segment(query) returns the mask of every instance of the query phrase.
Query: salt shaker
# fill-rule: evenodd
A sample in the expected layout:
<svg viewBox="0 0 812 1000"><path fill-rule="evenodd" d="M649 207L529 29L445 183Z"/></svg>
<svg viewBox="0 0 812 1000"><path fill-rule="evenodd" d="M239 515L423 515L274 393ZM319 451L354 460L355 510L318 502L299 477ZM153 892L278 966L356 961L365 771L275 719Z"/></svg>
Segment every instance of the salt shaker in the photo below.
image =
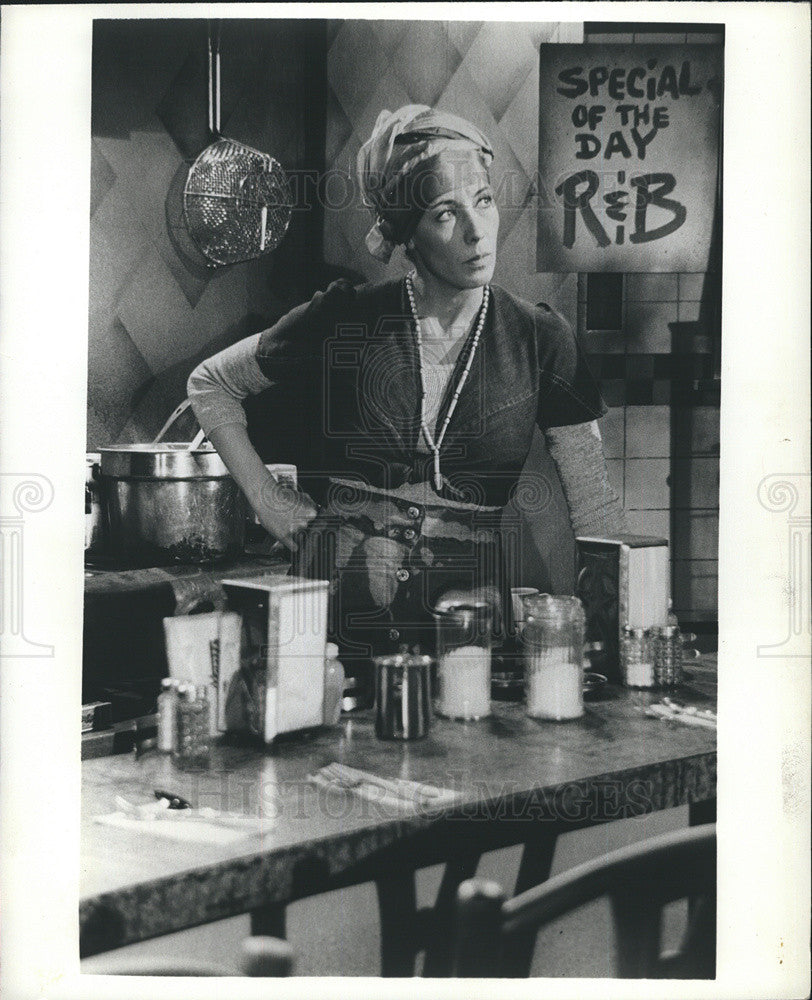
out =
<svg viewBox="0 0 812 1000"><path fill-rule="evenodd" d="M636 628L626 625L621 639L621 653L620 657L624 683L627 687L642 688L651 688L655 686L654 657L652 645L652 637L649 630L641 628Z"/></svg>
<svg viewBox="0 0 812 1000"><path fill-rule="evenodd" d="M582 602L576 597L543 595L525 598L526 622L522 635L525 652L527 714L533 718L561 721L578 718L584 714L583 693L583 654L585 627L585 616Z"/></svg>
<svg viewBox="0 0 812 1000"><path fill-rule="evenodd" d="M340 721L341 705L345 676L344 668L338 657L340 648L334 643L326 643L323 715L323 725L335 725Z"/></svg>

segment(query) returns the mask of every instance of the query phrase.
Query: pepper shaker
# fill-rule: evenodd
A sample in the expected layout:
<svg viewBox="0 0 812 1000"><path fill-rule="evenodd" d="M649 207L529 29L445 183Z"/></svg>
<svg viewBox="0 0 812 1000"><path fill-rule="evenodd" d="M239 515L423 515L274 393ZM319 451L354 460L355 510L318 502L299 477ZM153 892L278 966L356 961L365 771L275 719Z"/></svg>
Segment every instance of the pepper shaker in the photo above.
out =
<svg viewBox="0 0 812 1000"><path fill-rule="evenodd" d="M196 688L190 684L184 684L178 690L177 741L173 760L181 769L195 769L208 767L210 751L209 722L210 705L205 684Z"/></svg>
<svg viewBox="0 0 812 1000"><path fill-rule="evenodd" d="M682 669L683 660L682 635L677 625L666 625L654 629L654 678L658 687L675 687L682 683L683 676Z"/></svg>

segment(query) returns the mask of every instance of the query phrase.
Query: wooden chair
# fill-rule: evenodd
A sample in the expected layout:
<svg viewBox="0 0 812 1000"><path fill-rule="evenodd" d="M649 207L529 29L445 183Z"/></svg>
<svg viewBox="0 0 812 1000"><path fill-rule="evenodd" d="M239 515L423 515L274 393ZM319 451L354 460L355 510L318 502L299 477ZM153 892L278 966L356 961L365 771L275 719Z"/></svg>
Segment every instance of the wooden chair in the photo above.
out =
<svg viewBox="0 0 812 1000"><path fill-rule="evenodd" d="M716 826L709 824L661 836L613 852L601 858L582 864L508 900L496 882L473 879L464 882L458 890L454 949L453 975L463 977L529 976L536 934L543 925L593 900L607 896L611 903L616 945L618 978L714 978L716 929ZM678 953L661 955L660 926L662 909L668 902L689 898L688 926Z"/></svg>
<svg viewBox="0 0 812 1000"><path fill-rule="evenodd" d="M197 960L190 956L163 959L150 956L134 958L130 956L118 956L112 952L86 959L82 962L81 969L82 974L134 976L218 976L279 977L292 975L294 960L293 950L287 942L277 938L260 936L253 936L243 940L239 964L233 967Z"/></svg>

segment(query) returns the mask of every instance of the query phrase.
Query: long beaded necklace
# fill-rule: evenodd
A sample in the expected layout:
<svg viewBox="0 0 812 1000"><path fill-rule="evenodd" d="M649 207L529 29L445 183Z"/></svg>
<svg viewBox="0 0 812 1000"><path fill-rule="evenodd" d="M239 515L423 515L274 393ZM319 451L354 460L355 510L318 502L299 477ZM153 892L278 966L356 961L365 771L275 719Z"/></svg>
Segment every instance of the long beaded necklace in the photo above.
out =
<svg viewBox="0 0 812 1000"><path fill-rule="evenodd" d="M466 383L483 329L488 307L490 295L489 285L484 287L482 301L467 360L452 398L439 434L435 440L425 420L425 409L426 393L423 370L422 331L414 296L413 279L415 271L406 275L406 289L413 320L418 354L421 395L421 430L428 446L433 455L434 485L438 493L442 489L443 479L440 469L440 449L461 393Z"/></svg>

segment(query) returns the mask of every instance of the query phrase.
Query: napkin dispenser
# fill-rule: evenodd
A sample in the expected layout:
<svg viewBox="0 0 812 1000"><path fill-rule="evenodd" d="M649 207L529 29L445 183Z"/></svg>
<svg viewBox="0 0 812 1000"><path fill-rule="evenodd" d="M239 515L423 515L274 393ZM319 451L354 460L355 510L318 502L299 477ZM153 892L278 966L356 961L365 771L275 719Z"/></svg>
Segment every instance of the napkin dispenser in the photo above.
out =
<svg viewBox="0 0 812 1000"><path fill-rule="evenodd" d="M230 679L226 699L225 720L228 731L249 731L271 744L280 734L322 725L323 715L328 581L270 576L223 581L230 609L240 614L242 621L241 663L239 673Z"/></svg>
<svg viewBox="0 0 812 1000"><path fill-rule="evenodd" d="M209 735L216 736L225 730L225 707L228 685L240 666L240 639L241 625L239 615L226 611L215 611L208 613L172 616L163 619L169 676L180 682L206 686L211 709Z"/></svg>
<svg viewBox="0 0 812 1000"><path fill-rule="evenodd" d="M619 534L608 537L592 536L576 536L577 572L576 594L584 604L586 619L586 639L588 643L602 643L602 648L592 656L592 668L606 675L612 683L622 683L620 660L620 638L624 627L645 628L667 624L670 592L670 568L668 543L666 539L644 535Z"/></svg>

